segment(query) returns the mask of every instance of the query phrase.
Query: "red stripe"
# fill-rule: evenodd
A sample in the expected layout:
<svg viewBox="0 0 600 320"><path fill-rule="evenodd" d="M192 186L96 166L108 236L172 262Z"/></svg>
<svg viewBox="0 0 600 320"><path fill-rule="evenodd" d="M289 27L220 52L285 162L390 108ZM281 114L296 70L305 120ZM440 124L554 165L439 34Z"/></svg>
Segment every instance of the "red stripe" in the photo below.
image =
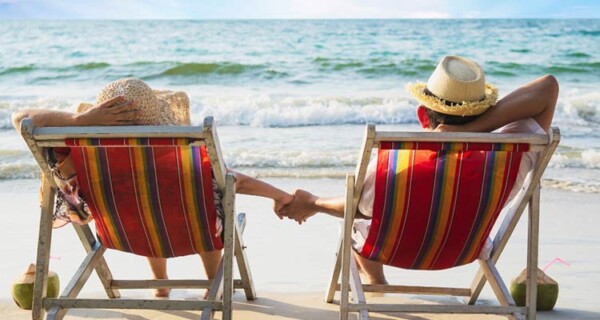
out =
<svg viewBox="0 0 600 320"><path fill-rule="evenodd" d="M166 241L170 239L170 245L174 256L184 255L194 249L190 245L187 236L181 236L188 231L184 227L186 224L183 206L181 202L181 193L178 176L179 171L176 166L177 160L177 147L170 148L155 148L155 155L156 163L163 164L172 164L157 170L156 180L159 191L158 196L160 200L160 207L163 215L162 217L163 223L168 234L171 235L168 239L163 239Z"/></svg>
<svg viewBox="0 0 600 320"><path fill-rule="evenodd" d="M411 183L410 187L413 191L408 194L407 203L410 203L410 208L405 208L406 212L404 214L405 219L403 225L410 226L410 228L404 228L401 237L395 240L394 245L396 254L392 258L391 263L406 266L412 265L418 255L421 244L425 235L428 222L428 214L432 199L431 196L434 185L434 176L435 161L429 161L431 154L430 152L415 152L416 159L414 163L410 163L408 167L419 173L416 179L410 178Z"/></svg>
<svg viewBox="0 0 600 320"><path fill-rule="evenodd" d="M144 255L150 256L152 252L145 237L138 236L139 232L138 227L142 222L138 214L129 214L138 212L136 203L131 200L135 197L134 188L135 181L129 168L130 161L128 148L106 148L108 162L111 169L111 174L110 179L111 185L106 187L112 188L112 192L109 196L113 196L115 207L118 208L116 211L123 227L125 237L124 242L128 242L133 252Z"/></svg>
<svg viewBox="0 0 600 320"><path fill-rule="evenodd" d="M449 215L448 222L442 232L443 241L442 242L435 252L428 253L435 255L435 257L429 266L425 266L430 269L439 269L441 264L438 263L440 255L444 252L449 239L451 240L450 232L455 221L455 217L460 204L460 200L457 196L463 186L462 176L463 170L462 166L465 152L459 152L461 151L455 153L457 158L457 163L454 174L455 178L452 187L452 191L451 195L452 199L449 206L450 210ZM468 184L463 187L468 188Z"/></svg>
<svg viewBox="0 0 600 320"><path fill-rule="evenodd" d="M90 195L90 182L88 178L88 171L85 165L84 155L81 149L77 148L73 148L71 151L71 155L75 167L80 168L79 172L77 176L78 184L80 188L84 195ZM94 219L96 227L96 232L99 238L101 243L105 246L110 247L114 247L114 244L111 242L107 232L102 221L102 216L100 215L94 200L90 197L87 202L90 210Z"/></svg>
<svg viewBox="0 0 600 320"><path fill-rule="evenodd" d="M377 237L381 232L381 221L382 217L381 214L376 215L374 214L372 218L371 227L372 230L378 230L378 232L369 232L361 254L366 257L372 257L374 253L375 247L374 245L377 241ZM384 209L386 193L385 191L386 187L385 175L381 172L377 172L374 185L375 189L375 195L373 208L373 212L381 213ZM388 168L388 156L383 155L383 151L379 151L377 168Z"/></svg>
<svg viewBox="0 0 600 320"><path fill-rule="evenodd" d="M392 265L407 268L414 264L427 229L429 211L432 199L431 195L435 181L436 163L433 158L438 152L417 151L417 160L410 165L416 176L405 185L400 184L399 187L411 188L406 193L406 208L397 208L393 214L399 214L398 210L405 210L405 218L399 227L403 230L388 230L384 222L389 220L384 215L389 208L385 208L386 197L400 194L398 190L385 190L391 187L385 170L391 166L387 152L380 150L378 160L378 170L375 181L375 196L373 222L361 255ZM503 192L495 208L487 210L489 222L475 243L467 244L480 205L487 205L488 199L480 199L481 191L485 189L482 165L485 161L487 152L477 151L459 152L459 163L454 173L456 177L453 186L445 186L447 193L451 188L453 192L444 196L451 196L450 211L443 213L452 215L442 231L443 239L440 247L433 252L425 252L426 256L435 255L435 259L428 264L414 267L429 269L444 269L470 262L475 259L491 230L514 185L523 153L512 153L513 158L507 162L505 170L506 174L502 182L503 188L493 192ZM466 261L456 261L463 251L474 248L475 256L466 257ZM392 257L382 257L378 254L384 251L389 252L392 247ZM390 234L398 234L397 238L389 239Z"/></svg>
<svg viewBox="0 0 600 320"><path fill-rule="evenodd" d="M444 250L440 255L436 264L436 268L440 269L452 267L456 264L456 260L460 255L472 229L477 215L477 210L480 204L480 193L483 188L484 172L480 169L485 160L485 153L478 151L470 152L468 151L463 154L462 172L459 178L463 187L458 190L456 197L460 201L455 220L451 228L452 236L446 244Z"/></svg>
<svg viewBox="0 0 600 320"><path fill-rule="evenodd" d="M110 169L110 177L105 177L109 185L105 186L111 201L114 202L114 207L108 208L116 219L120 220L123 226L122 233L126 235L124 242L129 242L130 252L145 256L159 256L148 238L148 233L158 233L161 244L164 248L166 257L183 255L219 249L223 247L220 235L216 235L216 211L213 192L211 165L205 148L194 147L198 152L197 172L195 177L201 185L196 192L205 190L206 194L197 194L198 208L187 208L182 197L180 167L182 159L178 158L179 147L166 147L168 145L173 145L173 141L167 143L164 138L160 141L146 142L142 138L138 145L150 145L155 142L164 147L154 147L154 153L145 153L156 163L155 167L144 168L138 163L132 166L129 152L137 148L106 147L107 165ZM71 148L81 187L96 221L97 232L103 244L111 248L116 248L110 241L103 218L106 214L99 212L89 189L89 178L85 169L87 162L96 160L84 158L89 147ZM158 194L153 200L157 206L152 207L158 229L146 226L145 221L140 215L141 208L138 199L152 195ZM206 241L204 247L191 241L189 214L199 215L202 236ZM145 169L152 170L156 176L152 184L156 187L148 194L140 194L138 184L146 181L138 181L136 175L148 175ZM106 144L113 146L135 145L124 139L113 139L109 141L99 140L90 142L99 146ZM79 145L79 141L71 141L72 145ZM160 227L164 223L164 229Z"/></svg>

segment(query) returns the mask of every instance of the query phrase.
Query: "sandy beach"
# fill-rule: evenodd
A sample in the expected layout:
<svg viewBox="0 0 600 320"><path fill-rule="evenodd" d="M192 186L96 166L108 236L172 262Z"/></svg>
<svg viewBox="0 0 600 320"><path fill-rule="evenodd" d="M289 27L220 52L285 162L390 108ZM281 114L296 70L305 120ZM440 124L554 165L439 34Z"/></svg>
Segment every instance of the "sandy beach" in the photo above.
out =
<svg viewBox="0 0 600 320"><path fill-rule="evenodd" d="M238 196L237 211L247 213L248 219L245 235L251 269L255 282L258 298L255 302L246 302L241 292L235 294L234 316L238 319L337 319L337 305L327 305L322 298L333 262L335 247L338 236L338 220L319 214L300 227L292 221L280 221L271 211L269 201L246 196ZM567 261L571 266L555 264L546 272L560 284L560 296L554 311L540 313L539 319L600 319L600 308L595 291L600 289L600 257L589 253L600 252L600 240L594 222L600 195L593 193L577 193L545 188L542 193L542 210L540 246L540 268L557 257ZM28 319L31 313L17 308L10 296L11 283L35 258L39 210L37 202L37 180L14 180L0 182L0 202L4 207L4 222L0 227L2 260L0 278L0 313L3 319ZM64 286L85 255L73 230L68 227L54 231L50 269L58 273ZM417 272L386 268L389 282L399 284L417 284L467 286L476 268L472 265L443 272ZM133 311L108 310L74 310L67 315L66 319L192 319L197 316L194 312ZM525 224L521 222L499 262L500 272L508 279L517 276L525 266ZM141 278L151 276L144 258L115 252L107 252L107 260L116 278ZM344 182L340 179L291 179L267 179L272 183L290 191L299 186L318 194L331 195L341 194ZM172 278L193 278L203 274L198 257L190 256L169 261L169 272ZM481 316L467 317L463 316L375 314L375 319L481 319ZM441 298L387 295L372 301L421 301L433 304ZM82 292L85 297L104 297L99 281L94 275ZM202 292L189 290L173 290L172 298L197 299ZM122 291L123 296L150 297L150 291ZM493 303L493 293L486 287L482 295L483 303Z"/></svg>

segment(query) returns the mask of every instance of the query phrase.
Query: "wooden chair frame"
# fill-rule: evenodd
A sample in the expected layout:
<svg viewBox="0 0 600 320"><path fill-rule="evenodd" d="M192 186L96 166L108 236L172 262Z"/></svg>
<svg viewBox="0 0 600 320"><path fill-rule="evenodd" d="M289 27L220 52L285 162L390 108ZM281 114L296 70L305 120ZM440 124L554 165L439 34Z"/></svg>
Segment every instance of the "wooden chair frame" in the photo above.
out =
<svg viewBox="0 0 600 320"><path fill-rule="evenodd" d="M235 205L235 176L226 172L215 127L212 117L206 117L203 127L148 126L95 127L59 127L35 128L30 119L24 119L21 124L21 133L31 151L43 172L42 200L32 314L34 320L42 319L47 310L47 319L62 319L69 309L84 308L121 309L196 310L202 310L201 319L212 319L215 311L222 311L224 319L232 319L232 297L234 288L243 288L247 299L254 300L256 295L242 237L245 224L245 214L239 214L236 224L234 217ZM198 140L194 145L206 145L218 188L224 191L223 203L225 215L224 222L224 252L215 280L119 280L114 278L103 255L107 248L103 246L93 233L88 225L80 225L72 224L83 245L87 255L72 278L58 298L52 300L46 296L46 285L48 278L49 257L52 235L52 220L54 208L54 201L57 188L43 153L43 147L66 147L65 138L142 138L193 138ZM121 299L119 289L146 289L148 288L208 288L208 298L203 301L143 299ZM109 299L82 299L77 297L86 282L95 269ZM241 279L233 279L233 262L235 256Z"/></svg>
<svg viewBox="0 0 600 320"><path fill-rule="evenodd" d="M358 165L355 174L348 174L346 181L346 199L343 228L339 243L332 276L325 297L326 302L332 303L335 291L341 291L340 304L340 319L347 319L350 312L357 312L360 319L369 319L368 311L418 313L453 313L504 314L511 318L519 318L536 319L537 278L539 225L540 179L560 140L560 132L558 128L551 128L547 134L454 133L443 133L391 132L376 131L374 125L367 125L365 137ZM389 285L365 285L361 282L351 248L351 232L366 173L372 150L378 147L381 141L441 142L465 142L526 143L530 144L530 151L539 151L540 155L532 170L530 182L521 201L503 210L508 210L493 240L493 248L489 258L485 260L477 259L480 267L469 288L459 288ZM497 262L516 226L526 206L528 206L527 285L526 307L517 307L496 267ZM364 292L397 293L463 296L467 297L465 305L400 304L368 304ZM491 306L475 305L475 304L487 280L498 300L500 306ZM349 301L351 292L353 303ZM341 275L341 283L337 282Z"/></svg>

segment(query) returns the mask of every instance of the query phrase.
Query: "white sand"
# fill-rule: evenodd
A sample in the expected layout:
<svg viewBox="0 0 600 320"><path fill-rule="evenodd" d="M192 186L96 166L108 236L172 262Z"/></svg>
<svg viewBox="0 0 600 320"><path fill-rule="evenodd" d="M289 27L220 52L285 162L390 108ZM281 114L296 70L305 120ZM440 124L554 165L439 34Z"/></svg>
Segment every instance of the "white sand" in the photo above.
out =
<svg viewBox="0 0 600 320"><path fill-rule="evenodd" d="M236 294L236 316L248 319L337 319L336 305L328 305L321 301L332 265L338 234L338 221L328 216L316 216L300 227L292 221L279 221L271 210L269 201L240 195L237 205L238 211L248 212L248 221L245 236L251 268L259 298L255 303L247 304L240 293ZM560 284L560 295L555 311L541 313L540 319L600 319L597 292L600 288L600 237L597 231L599 194L572 193L545 188L542 194L540 267L558 256L572 266L554 265L546 272ZM35 261L39 210L37 199L37 180L0 181L0 202L3 206L4 223L0 227L0 252L2 262L0 266L0 312L2 319L26 319L30 317L29 312L19 310L12 302L10 296L10 284L30 263ZM70 227L54 231L51 269L59 274L64 285L84 257L84 251ZM468 286L475 269L474 265L445 272L411 272L395 269L386 269L389 282L400 284L416 284ZM499 262L500 272L508 279L518 275L524 267L525 255L525 224L521 223ZM147 319L172 318L192 319L196 316L193 312L83 311L72 311L67 318ZM116 252L108 252L107 260L116 278L140 278L151 276L145 259ZM342 194L344 181L336 179L269 179L268 181L290 191L299 185L319 194L330 195ZM171 278L192 278L203 274L199 259L193 256L170 260L169 265ZM94 275L81 294L88 297L103 297L103 291ZM199 296L201 292L189 290L174 290L173 297ZM123 291L123 295L149 297L151 293L143 291ZM493 301L493 295L487 287L482 296L488 302ZM399 299L388 295L384 300Z"/></svg>

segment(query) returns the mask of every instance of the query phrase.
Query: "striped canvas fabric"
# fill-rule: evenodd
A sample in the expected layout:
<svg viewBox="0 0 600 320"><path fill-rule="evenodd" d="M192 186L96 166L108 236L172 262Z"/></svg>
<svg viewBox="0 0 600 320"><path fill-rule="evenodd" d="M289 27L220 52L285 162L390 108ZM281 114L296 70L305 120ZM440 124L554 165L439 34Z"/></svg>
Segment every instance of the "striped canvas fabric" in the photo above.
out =
<svg viewBox="0 0 600 320"><path fill-rule="evenodd" d="M107 247L144 256L161 257L174 257L221 249L223 245L216 226L218 218L214 200L211 165L205 147L188 145L194 141L188 139L69 139L66 143L70 146L77 174L78 182L94 218L98 236L102 244Z"/></svg>
<svg viewBox="0 0 600 320"><path fill-rule="evenodd" d="M380 144L375 185L375 198L371 228L360 254L372 260L403 268L432 270L449 268L469 263L476 259L511 191L516 179L523 152L528 151L528 145L520 144L448 143L408 143L386 142Z"/></svg>

